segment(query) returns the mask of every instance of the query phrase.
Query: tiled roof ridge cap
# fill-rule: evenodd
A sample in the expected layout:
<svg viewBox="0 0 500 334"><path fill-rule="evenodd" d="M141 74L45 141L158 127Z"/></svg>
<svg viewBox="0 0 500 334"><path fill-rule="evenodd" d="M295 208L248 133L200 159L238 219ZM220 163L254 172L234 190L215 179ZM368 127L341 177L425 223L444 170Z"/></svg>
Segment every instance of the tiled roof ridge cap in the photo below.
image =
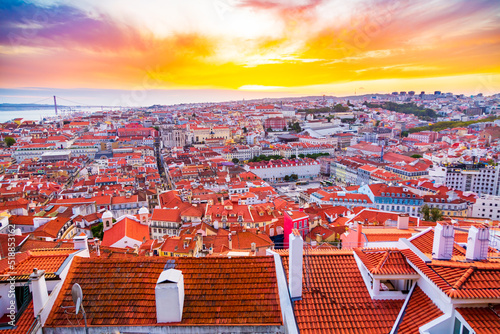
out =
<svg viewBox="0 0 500 334"><path fill-rule="evenodd" d="M477 268L476 266L471 266L462 276L454 285L452 288L452 290L456 290L460 289L463 284L467 281L467 279L471 277L474 272Z"/></svg>

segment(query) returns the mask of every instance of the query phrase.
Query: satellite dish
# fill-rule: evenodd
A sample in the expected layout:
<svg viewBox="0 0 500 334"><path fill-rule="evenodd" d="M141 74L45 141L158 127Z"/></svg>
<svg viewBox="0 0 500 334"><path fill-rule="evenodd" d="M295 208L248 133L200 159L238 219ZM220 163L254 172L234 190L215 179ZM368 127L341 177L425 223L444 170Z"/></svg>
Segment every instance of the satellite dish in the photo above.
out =
<svg viewBox="0 0 500 334"><path fill-rule="evenodd" d="M83 299L83 293L81 287L78 283L75 283L72 288L71 294L72 294L73 303L75 304L76 308L76 314L78 314L80 309L81 303Z"/></svg>

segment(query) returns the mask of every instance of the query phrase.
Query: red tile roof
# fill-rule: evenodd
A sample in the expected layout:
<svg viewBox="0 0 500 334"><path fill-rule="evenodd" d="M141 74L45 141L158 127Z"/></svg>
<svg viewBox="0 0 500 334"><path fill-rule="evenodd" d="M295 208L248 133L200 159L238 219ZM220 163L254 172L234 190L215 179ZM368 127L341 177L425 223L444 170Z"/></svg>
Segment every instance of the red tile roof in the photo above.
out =
<svg viewBox="0 0 500 334"><path fill-rule="evenodd" d="M368 270L373 274L398 275L407 275L416 274L416 272L408 263L404 255L398 249L380 249L358 248L353 250L358 256Z"/></svg>
<svg viewBox="0 0 500 334"><path fill-rule="evenodd" d="M500 263L496 262L489 262L485 261L481 262L475 261L471 262L443 261L438 261L434 260L428 264L424 262L409 249L400 250L407 258L412 263L440 289L451 298L500 298Z"/></svg>
<svg viewBox="0 0 500 334"><path fill-rule="evenodd" d="M141 245L144 239L148 240L150 239L149 228L147 225L143 225L135 220L125 217L119 221L114 224L110 229L105 231L102 242L102 246L112 246L123 238L126 237L139 241ZM134 245L130 245L131 247Z"/></svg>
<svg viewBox="0 0 500 334"><path fill-rule="evenodd" d="M298 326L301 334L322 332L327 333L333 332L344 333L389 333L403 305L403 300L372 300L367 289L354 258L351 252L338 251L325 254L321 252L309 255L310 289L307 288L304 275L302 300L294 301L294 310ZM288 254L282 251L283 264L287 273L289 262Z"/></svg>
<svg viewBox="0 0 500 334"><path fill-rule="evenodd" d="M182 325L282 325L274 261L272 257L248 257L230 258L215 257L211 258L175 258L175 269L183 271L185 296L182 322L165 324L169 326ZM71 297L71 286L77 282L81 285L84 296L83 304L86 311L89 326L156 325L155 287L159 275L163 271L168 258L144 257L142 258L114 258L110 259L96 258L75 258L70 271L46 323L46 327L71 327L81 319L72 314L66 314L61 307L73 305Z"/></svg>
<svg viewBox="0 0 500 334"><path fill-rule="evenodd" d="M0 281L6 280L8 277L7 273L14 272L11 276L16 276L18 280L27 280L35 267L46 272L46 278L54 278L54 273L58 270L69 255L77 251L78 250L61 248L58 249L47 249L33 250L16 254L15 263L15 269L12 271L6 264L9 258L6 258L0 261Z"/></svg>
<svg viewBox="0 0 500 334"><path fill-rule="evenodd" d="M458 308L456 309L462 316L477 334L492 334L500 332L500 305L496 305L492 307L474 308Z"/></svg>
<svg viewBox="0 0 500 334"><path fill-rule="evenodd" d="M397 333L403 334L408 333L420 333L418 328L444 314L421 289L417 286L414 291L406 308L402 321L399 326Z"/></svg>
<svg viewBox="0 0 500 334"><path fill-rule="evenodd" d="M16 323L16 327L12 329L0 329L0 333L17 334L26 334L34 322L35 320L33 306L33 302L31 301L18 319ZM3 323L5 319L7 323L10 319L5 316L1 318L0 323Z"/></svg>

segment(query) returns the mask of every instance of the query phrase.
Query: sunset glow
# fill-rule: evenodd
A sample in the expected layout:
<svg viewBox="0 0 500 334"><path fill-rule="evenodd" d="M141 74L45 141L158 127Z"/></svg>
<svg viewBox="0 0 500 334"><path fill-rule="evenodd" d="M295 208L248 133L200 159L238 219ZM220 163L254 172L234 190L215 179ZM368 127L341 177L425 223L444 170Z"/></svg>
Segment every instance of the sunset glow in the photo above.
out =
<svg viewBox="0 0 500 334"><path fill-rule="evenodd" d="M363 94L399 90L442 90L472 94L479 92L492 94L500 92L500 6L498 1L450 1L438 0L422 2L410 1L323 1L319 0L269 1L250 0L168 1L103 1L83 0L59 1L55 0L23 1L3 1L1 5L0 83L2 102L22 102L19 98L9 97L5 89L15 89L20 92L27 87L76 89L153 90L225 90L229 99L238 91L277 92L283 96L307 94L353 95L356 90Z"/></svg>

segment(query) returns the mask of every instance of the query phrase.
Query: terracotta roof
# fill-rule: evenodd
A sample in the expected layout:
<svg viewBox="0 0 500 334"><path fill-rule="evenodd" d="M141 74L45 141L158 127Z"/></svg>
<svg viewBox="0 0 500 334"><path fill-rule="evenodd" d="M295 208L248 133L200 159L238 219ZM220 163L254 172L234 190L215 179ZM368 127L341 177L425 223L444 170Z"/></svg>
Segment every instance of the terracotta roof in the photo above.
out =
<svg viewBox="0 0 500 334"><path fill-rule="evenodd" d="M294 301L294 310L298 326L301 333L337 332L342 333L389 333L403 305L403 300L372 300L364 282L352 253L343 251L329 252L327 253L314 253L309 256L310 288L307 289L305 279L303 283L303 293L302 300ZM289 260L287 252L280 252L287 275Z"/></svg>
<svg viewBox="0 0 500 334"><path fill-rule="evenodd" d="M438 261L434 260L428 264L424 262L409 249L400 250L407 258L412 263L440 289L451 298L500 298L500 263L483 261L484 262L473 261L469 262L443 261Z"/></svg>
<svg viewBox="0 0 500 334"><path fill-rule="evenodd" d="M35 320L33 306L33 302L31 301L23 312L19 319L18 319L16 323L16 327L12 329L0 329L0 333L17 334L26 334L34 322ZM6 315L0 319L0 324L4 322L10 321L10 318L7 318Z"/></svg>
<svg viewBox="0 0 500 334"><path fill-rule="evenodd" d="M33 250L23 253L17 253L15 259L15 267L12 276L16 276L18 280L27 280L29 276L33 271L34 267L46 271L46 277L47 279L55 277L54 273L58 270L69 255L77 251L73 249L60 248L58 249L47 249ZM10 268L6 265L9 258L7 258L0 261L0 281L6 280L8 275L5 274L11 272Z"/></svg>
<svg viewBox="0 0 500 334"><path fill-rule="evenodd" d="M135 220L125 217L114 224L110 229L105 231L102 242L102 246L112 246L126 236L132 239L137 240L141 245L144 239L148 240L150 239L149 228L147 225L143 225ZM134 245L130 245L131 247Z"/></svg>
<svg viewBox="0 0 500 334"><path fill-rule="evenodd" d="M353 250L358 256L368 270L373 274L398 275L407 275L416 274L416 272L408 263L404 255L398 249L380 249L358 248Z"/></svg>
<svg viewBox="0 0 500 334"><path fill-rule="evenodd" d="M420 251L426 255L431 259L432 257L432 251L434 235L434 230L431 229L418 235L414 238L409 241L417 247ZM455 243L452 255L457 256L465 255L464 249Z"/></svg>
<svg viewBox="0 0 500 334"><path fill-rule="evenodd" d="M492 307L472 308L455 308L462 316L477 334L481 334L485 333L492 334L500 332L500 309L499 305L496 305Z"/></svg>
<svg viewBox="0 0 500 334"><path fill-rule="evenodd" d="M399 326L397 333L403 334L408 333L420 333L418 328L444 314L421 289L417 285L406 308L402 321Z"/></svg>
<svg viewBox="0 0 500 334"><path fill-rule="evenodd" d="M282 325L274 262L273 257L248 257L230 258L215 257L211 258L175 258L175 269L183 271L185 296L182 322L165 324L169 326L182 325L248 325L253 324ZM46 323L46 327L72 327L78 322L74 314L65 314L61 306L73 305L71 297L71 286L77 282L81 285L85 297L83 301L87 316L89 326L156 325L155 288L157 279L164 268L169 258L143 257L141 258L115 258L111 259L95 258L75 258L70 271Z"/></svg>

